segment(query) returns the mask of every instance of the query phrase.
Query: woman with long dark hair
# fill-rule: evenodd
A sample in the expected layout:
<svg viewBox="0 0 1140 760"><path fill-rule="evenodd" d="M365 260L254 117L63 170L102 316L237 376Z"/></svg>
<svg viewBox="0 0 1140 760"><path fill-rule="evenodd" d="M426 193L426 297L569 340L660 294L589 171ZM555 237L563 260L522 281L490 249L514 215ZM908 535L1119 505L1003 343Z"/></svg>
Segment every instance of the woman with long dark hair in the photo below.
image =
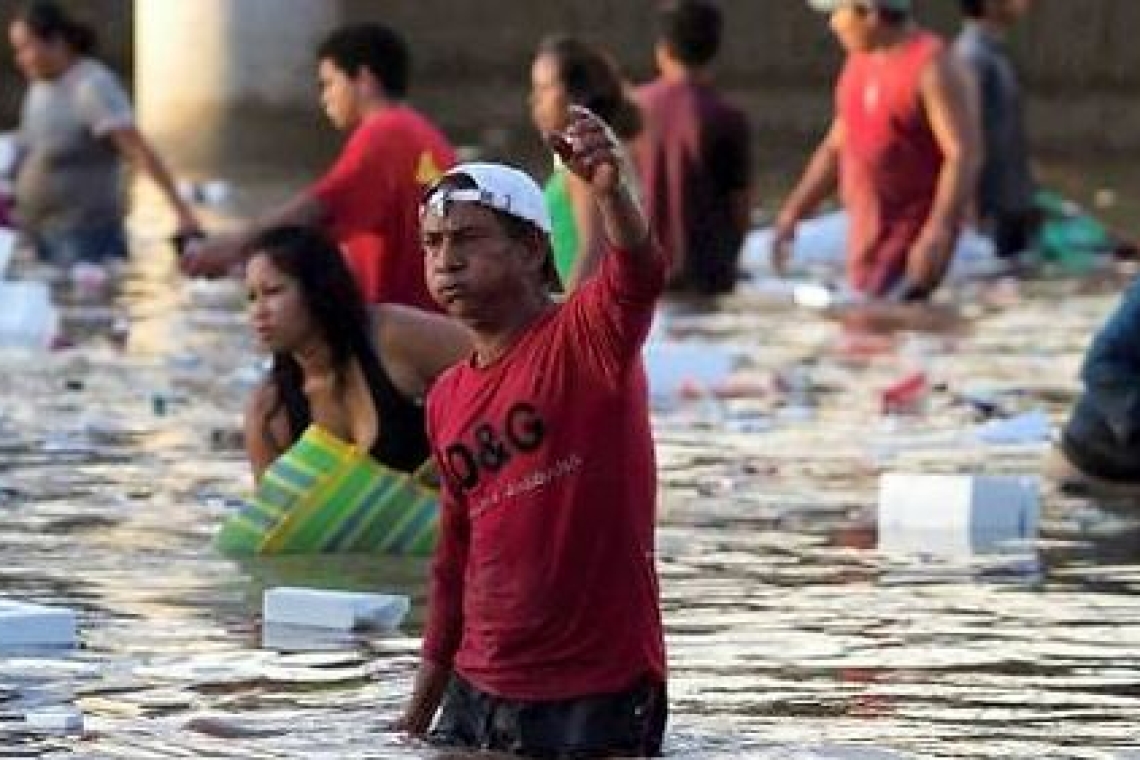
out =
<svg viewBox="0 0 1140 760"><path fill-rule="evenodd" d="M639 109L629 97L616 65L606 54L580 39L566 36L546 38L540 45L532 66L532 86L530 98L533 122L544 138L560 132L571 122L571 105L587 108L607 123L622 142L628 144L642 130ZM564 289L571 292L595 270L602 250L602 237L596 206L585 183L555 159L555 166L545 189L553 226L552 235L555 263Z"/></svg>
<svg viewBox="0 0 1140 760"><path fill-rule="evenodd" d="M250 305L250 322L260 342L272 353L272 368L263 383L255 390L247 407L245 425L247 454L256 479L313 425L366 453L383 466L408 473L416 469L429 457L421 399L439 372L462 359L471 350L467 330L445 317L398 305L367 307L341 253L321 232L305 227L281 227L268 230L252 241L246 273Z"/></svg>
<svg viewBox="0 0 1140 760"><path fill-rule="evenodd" d="M155 181L175 214L179 235L200 234L200 226L191 208L180 198L168 170L136 125L130 101L117 76L94 57L97 42L93 30L69 17L59 4L40 1L22 7L14 15L7 30L17 65L31 85L23 101L19 138L21 158L16 174L16 217L42 260L65 265L79 261L95 262L129 256L124 226L123 190L120 183L121 157L126 157Z"/></svg>

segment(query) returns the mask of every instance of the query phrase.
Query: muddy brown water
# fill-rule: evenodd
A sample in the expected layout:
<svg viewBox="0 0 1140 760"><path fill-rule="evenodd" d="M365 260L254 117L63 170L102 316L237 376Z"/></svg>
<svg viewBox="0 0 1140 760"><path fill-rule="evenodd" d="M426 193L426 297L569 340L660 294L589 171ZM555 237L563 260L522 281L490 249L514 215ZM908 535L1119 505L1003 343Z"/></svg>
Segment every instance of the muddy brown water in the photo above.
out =
<svg viewBox="0 0 1140 760"><path fill-rule="evenodd" d="M969 285L955 292L957 323L922 333L867 334L821 316L743 295L717 305L674 304L664 325L672 338L735 344L745 355L738 375L744 398L680 398L655 410L661 474L660 569L671 665L668 755L687 758L1140 757L1140 511L1133 504L1099 502L1043 486L1044 513L1035 539L1004 555L967 551L952 558L893 555L876 551L875 508L878 476L885 471L1035 474L1046 445L985 446L968 436L980 418L960 394L984 395L1009 414L1040 409L1057 424L1077 389L1075 372L1089 334L1105 316L1129 270L1089 278L1042 276L1022 285L1005 281ZM0 652L0 757L177 758L428 758L442 755L386 731L408 693L424 611L425 563L368 558L228 560L210 549L211 533L249 483L235 440L243 397L259 367L243 322L241 288L181 283L159 234L165 220L145 203L132 222L139 254L111 293L82 294L63 281L57 288L76 347L35 358L6 353L0 362L0 595L73 608L79 614L81 647L69 652ZM409 593L414 613L399 633L342 635L260 628L261 589L286 584ZM887 419L879 414L878 391L915 368L925 369L934 387L917 415ZM86 726L80 735L34 733L22 723L25 712L65 704L82 710ZM237 204L284 194L279 178L240 185ZM112 334L129 322L124 346Z"/></svg>

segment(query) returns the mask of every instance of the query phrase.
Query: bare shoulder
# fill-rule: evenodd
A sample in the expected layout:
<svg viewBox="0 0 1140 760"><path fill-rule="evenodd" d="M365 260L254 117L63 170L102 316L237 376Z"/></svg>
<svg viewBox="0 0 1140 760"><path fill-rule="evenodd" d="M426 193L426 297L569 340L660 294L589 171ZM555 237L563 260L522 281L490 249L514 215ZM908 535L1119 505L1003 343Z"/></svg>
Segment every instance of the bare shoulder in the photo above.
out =
<svg viewBox="0 0 1140 760"><path fill-rule="evenodd" d="M375 342L383 363L394 374L403 374L409 381L407 390L422 393L442 370L465 358L471 352L472 334L461 324L445 316L402 305L384 304L374 307Z"/></svg>
<svg viewBox="0 0 1140 760"><path fill-rule="evenodd" d="M251 392L246 404L245 412L247 417L264 418L277 406L278 395L275 385L267 378L261 381Z"/></svg>
<svg viewBox="0 0 1140 760"><path fill-rule="evenodd" d="M433 334L448 338L459 338L466 341L471 339L469 331L455 320L443 315L400 304L380 304L373 307L374 311L377 337L385 341Z"/></svg>
<svg viewBox="0 0 1140 760"><path fill-rule="evenodd" d="M952 91L964 86L971 76L969 65L961 56L957 55L951 47L947 46L931 59L923 72L922 79L922 87L927 90Z"/></svg>

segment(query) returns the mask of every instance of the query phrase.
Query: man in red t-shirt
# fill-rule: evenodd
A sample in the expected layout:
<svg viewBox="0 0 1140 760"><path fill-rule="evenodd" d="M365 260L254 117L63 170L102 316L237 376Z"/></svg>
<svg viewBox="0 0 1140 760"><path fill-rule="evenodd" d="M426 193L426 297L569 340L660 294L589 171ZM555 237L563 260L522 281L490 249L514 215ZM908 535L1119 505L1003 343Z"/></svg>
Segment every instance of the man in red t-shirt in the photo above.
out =
<svg viewBox="0 0 1140 760"><path fill-rule="evenodd" d="M367 301L400 303L430 309L436 308L425 286L420 248L418 209L423 190L455 162L454 152L445 138L427 119L403 102L408 86L410 57L404 42L394 31L378 24L360 24L335 30L320 46L318 54L322 99L329 119L338 129L353 131L337 162L319 182L242 234L196 247L183 261L183 270L192 275L221 274L246 256L248 243L265 229L284 224L323 226L340 245Z"/></svg>
<svg viewBox="0 0 1140 760"><path fill-rule="evenodd" d="M566 166L590 184L609 246L596 275L558 306L548 297L545 275L550 255L550 220L540 188L525 173L497 164L464 164L449 172L427 196L422 224L428 286L446 312L471 328L475 354L439 378L428 398L429 434L443 483L440 540L432 570L429 613L414 694L398 726L415 734L425 734L441 701L443 710L431 736L443 744L536 756L625 756L658 754L665 721L665 661L654 554L656 476L641 351L665 277L665 262L621 176L616 139L594 115L580 108L558 145Z"/></svg>
<svg viewBox="0 0 1140 760"><path fill-rule="evenodd" d="M936 289L946 273L975 185L979 163L978 126L971 113L969 83L966 72L938 38L915 23L910 0L808 0L815 9L830 13L831 28L848 55L836 89L834 121L776 219L773 258L778 271L787 261L797 225L838 187L850 219L847 247L848 280L854 291L875 298L922 301Z"/></svg>

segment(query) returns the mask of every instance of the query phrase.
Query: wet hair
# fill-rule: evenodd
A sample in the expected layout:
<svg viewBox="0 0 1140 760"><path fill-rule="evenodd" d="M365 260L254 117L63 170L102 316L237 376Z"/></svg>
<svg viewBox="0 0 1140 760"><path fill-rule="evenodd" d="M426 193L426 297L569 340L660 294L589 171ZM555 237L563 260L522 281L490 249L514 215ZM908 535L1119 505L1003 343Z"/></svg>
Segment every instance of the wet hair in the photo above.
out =
<svg viewBox="0 0 1140 760"><path fill-rule="evenodd" d="M561 290L561 280L556 269L550 235L536 225L526 220L489 206L484 206L494 216L504 233L510 240L524 243L531 241L544 248L546 254L542 274L543 285L553 290ZM472 177L462 173L446 175L428 189L424 197L425 202L438 192L454 190L476 190L479 186Z"/></svg>
<svg viewBox="0 0 1140 760"><path fill-rule="evenodd" d="M73 19L57 4L48 0L41 0L22 6L12 17L12 22L22 22L36 38L46 41L62 40L71 50L80 55L91 55L96 51L98 43L97 35L92 28Z"/></svg>
<svg viewBox="0 0 1140 760"><path fill-rule="evenodd" d="M593 46L577 38L566 36L553 36L545 39L539 44L538 55L550 56L556 63L560 81L571 103L588 108L613 128L616 135L623 140L629 140L637 136L642 127L641 113L636 104L627 96L618 68L611 58Z"/></svg>
<svg viewBox="0 0 1140 760"><path fill-rule="evenodd" d="M723 19L718 6L703 0L674 0L663 7L659 13L659 36L676 59L686 66L695 67L704 66L713 60L720 48L723 24Z"/></svg>
<svg viewBox="0 0 1140 760"><path fill-rule="evenodd" d="M349 76L355 77L365 68L378 79L389 98L400 99L406 97L410 82L411 56L408 47L402 37L389 27L376 23L364 23L340 27L329 34L319 45L317 55L318 60L327 60Z"/></svg>
<svg viewBox="0 0 1140 760"><path fill-rule="evenodd" d="M960 0L960 5L963 15L972 19L979 19L985 16L987 4L987 0Z"/></svg>
<svg viewBox="0 0 1140 760"><path fill-rule="evenodd" d="M245 250L251 256L265 256L274 267L297 282L304 303L329 351L336 383L344 383L354 358L368 377L371 370L380 366L370 331L371 317L360 290L339 249L319 230L300 226L282 226L269 229L252 240ZM308 402L303 390L304 376L300 365L290 353L278 352L273 354L269 380L277 392L275 403L265 417L266 439L273 443L267 422L284 406L292 435L298 438L311 421Z"/></svg>

